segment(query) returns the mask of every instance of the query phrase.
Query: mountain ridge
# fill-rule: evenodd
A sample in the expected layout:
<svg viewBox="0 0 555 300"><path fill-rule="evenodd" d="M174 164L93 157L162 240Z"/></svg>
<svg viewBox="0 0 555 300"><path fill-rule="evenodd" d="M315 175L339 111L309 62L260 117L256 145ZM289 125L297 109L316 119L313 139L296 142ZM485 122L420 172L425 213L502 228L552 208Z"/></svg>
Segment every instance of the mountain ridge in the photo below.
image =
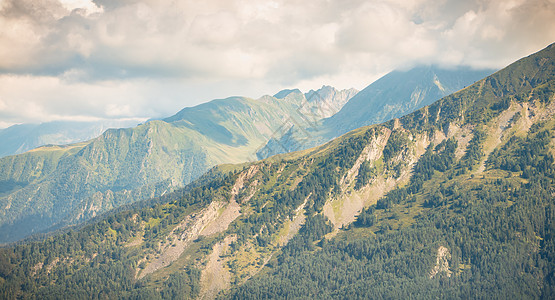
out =
<svg viewBox="0 0 555 300"><path fill-rule="evenodd" d="M105 121L91 122L55 121L38 124L33 124L27 123L15 125L0 130L0 138L3 142L0 148L0 157L18 154L43 146L50 145L61 145L81 142L89 140L100 135L108 128L122 128L136 125L141 122L137 120L103 120Z"/></svg>
<svg viewBox="0 0 555 300"><path fill-rule="evenodd" d="M452 69L429 65L415 67L405 71L392 71L369 85L352 98L336 113L318 122L311 123L310 126L294 126L282 135L271 139L263 149L256 155L260 158L265 158L276 154L289 152L309 148L328 141L358 127L384 122L402 115L410 113L418 109L471 84L494 71L489 69L476 70L466 67L460 67Z"/></svg>
<svg viewBox="0 0 555 300"><path fill-rule="evenodd" d="M290 95L286 101L268 96L257 100L241 97L216 100L191 108L186 108L174 115L163 120L153 120L133 128L123 129L109 129L97 138L79 145L59 148L55 152L47 146L19 155L0 158L0 185L3 192L0 196L0 206L4 208L0 213L0 242L16 240L30 234L78 223L120 205L157 196L183 186L204 173L209 168L220 163L237 163L253 160L255 151L290 117L300 118L299 106L310 108L318 104L307 102L302 93L297 95ZM35 219L38 226L32 225Z"/></svg>

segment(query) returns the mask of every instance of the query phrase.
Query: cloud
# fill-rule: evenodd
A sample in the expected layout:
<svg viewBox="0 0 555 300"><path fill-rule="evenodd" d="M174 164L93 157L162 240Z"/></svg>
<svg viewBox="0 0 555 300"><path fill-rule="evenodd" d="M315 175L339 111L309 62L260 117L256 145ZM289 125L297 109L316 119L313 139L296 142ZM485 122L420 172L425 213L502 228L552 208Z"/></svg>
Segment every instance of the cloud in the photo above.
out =
<svg viewBox="0 0 555 300"><path fill-rule="evenodd" d="M0 49L0 70L4 73L49 75L80 74L79 80L150 77L267 78L272 80L290 82L320 75L329 75L347 64L351 69L358 65L366 67L385 62L390 67L418 61L500 66L510 60L546 45L555 39L555 4L552 0L508 1L501 0L483 1L428 1L419 0L409 1L312 1L308 3L293 1L267 1L254 5L239 0L194 2L190 1L153 1L125 0L67 1L63 4L55 0L6 0L2 3L0 38L2 45L13 45ZM514 46L515 41L525 41L527 45Z"/></svg>
<svg viewBox="0 0 555 300"><path fill-rule="evenodd" d="M555 0L549 0L410 0L364 0L266 1L227 0L187 1L130 0L1 0L0 5L0 75L0 99L9 104L26 99L38 119L75 115L108 117L107 110L118 116L161 114L216 96L224 96L233 93L256 95L264 92L272 93L284 87L316 88L323 84L362 88L378 76L394 69L424 63L498 68L542 48L555 41ZM169 98L166 102L168 109L151 109L156 94ZM16 121L16 112L0 106L0 117ZM100 103L91 94L114 102L112 109ZM60 107L62 97L69 97L76 104ZM188 101L182 102L184 93L189 94Z"/></svg>
<svg viewBox="0 0 555 300"><path fill-rule="evenodd" d="M8 75L0 75L0 128L19 123L35 123L59 120L88 121L111 119L127 120L132 119L142 120L152 118L166 117L174 114L184 107L199 104L209 99L220 98L235 95L244 95L244 91L252 91L254 96L259 96L272 89L269 85L253 82L249 80L224 80L220 81L204 80L190 80L174 79L156 80L141 78L136 78L125 80L113 80L97 81L92 83L84 82L72 82L52 76Z"/></svg>

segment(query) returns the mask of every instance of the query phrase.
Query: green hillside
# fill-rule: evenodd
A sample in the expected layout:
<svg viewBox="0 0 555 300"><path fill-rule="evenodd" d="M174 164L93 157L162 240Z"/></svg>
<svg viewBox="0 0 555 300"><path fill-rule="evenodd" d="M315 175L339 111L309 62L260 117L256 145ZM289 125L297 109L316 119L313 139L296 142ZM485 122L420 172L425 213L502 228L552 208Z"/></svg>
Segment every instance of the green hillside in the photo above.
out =
<svg viewBox="0 0 555 300"><path fill-rule="evenodd" d="M50 145L61 145L81 142L86 141L99 136L108 128L118 128L134 126L139 122L131 120L103 120L101 121L82 122L74 121L55 121L38 124L17 124L4 129L0 129L0 157L23 153L41 146Z"/></svg>
<svg viewBox="0 0 555 300"><path fill-rule="evenodd" d="M291 118L300 119L301 108L310 108L319 104L305 98L304 94L295 91L282 99L266 96L256 100L247 98L237 97L213 101L183 110L175 115L164 120L152 121L133 128L108 130L99 137L84 143L60 147L42 147L23 154L0 158L0 243L15 241L35 233L48 232L72 224L78 224L109 210L130 203L162 195L186 184L197 178L212 166L222 163L237 163L255 160L256 150L264 144L276 130ZM356 92L348 90L347 96L351 96ZM346 98L336 99L343 104Z"/></svg>
<svg viewBox="0 0 555 300"><path fill-rule="evenodd" d="M554 257L555 125L555 46L551 45L464 89L402 118L354 130L322 146L253 163L218 166L186 188L95 219L86 225L39 241L23 243L0 249L0 299L88 298L95 299L223 298L228 299L293 298L353 299L358 298L552 298L554 286Z"/></svg>

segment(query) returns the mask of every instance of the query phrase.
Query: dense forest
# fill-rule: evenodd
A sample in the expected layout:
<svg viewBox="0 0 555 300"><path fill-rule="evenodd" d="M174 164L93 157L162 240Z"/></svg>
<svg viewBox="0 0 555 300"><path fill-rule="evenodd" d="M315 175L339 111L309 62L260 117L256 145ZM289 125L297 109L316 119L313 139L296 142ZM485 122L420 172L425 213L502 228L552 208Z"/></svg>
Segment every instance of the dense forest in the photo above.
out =
<svg viewBox="0 0 555 300"><path fill-rule="evenodd" d="M554 139L554 121L534 127L526 139L513 139L489 157L486 177L479 180L470 179L468 171L456 179L447 179L466 165L453 165L455 141L449 140L435 147L431 145L417 164L410 185L394 190L361 213L351 227L342 231L337 237L327 240L320 235L313 239L303 239L305 243L290 243L279 257L279 263L224 297L233 299L302 298L315 297L324 299L451 298L493 298L512 299L535 298L549 299L553 297L555 262L555 201L555 177L554 160L548 144ZM448 270L431 276L439 246L449 249ZM526 172L513 171L515 166L505 163L507 161L518 161ZM319 241L312 248L305 246L315 240ZM301 232L297 239L304 238Z"/></svg>

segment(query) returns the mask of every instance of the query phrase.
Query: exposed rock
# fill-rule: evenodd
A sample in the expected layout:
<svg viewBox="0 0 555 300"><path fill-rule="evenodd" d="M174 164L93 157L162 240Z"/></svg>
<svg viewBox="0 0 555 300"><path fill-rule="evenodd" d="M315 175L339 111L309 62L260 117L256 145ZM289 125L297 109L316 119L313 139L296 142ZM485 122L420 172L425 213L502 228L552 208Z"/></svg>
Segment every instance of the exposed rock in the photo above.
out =
<svg viewBox="0 0 555 300"><path fill-rule="evenodd" d="M207 208L203 209L200 213L186 217L179 225L175 227L160 247L161 251L160 255L155 259L146 265L145 269L137 273L137 278L142 278L147 275L154 272L159 269L167 266L179 258L179 257L190 243L197 238L207 224L216 218L218 211L224 205L218 201L213 201Z"/></svg>
<svg viewBox="0 0 555 300"><path fill-rule="evenodd" d="M201 291L198 299L214 299L220 291L227 289L230 285L230 281L231 275L228 268L225 263L226 259L222 257L225 254L232 242L236 241L236 236L228 236L221 242L217 243L213 246L211 254L208 257L208 262L201 275Z"/></svg>
<svg viewBox="0 0 555 300"><path fill-rule="evenodd" d="M452 272L449 268L449 260L451 259L451 255L446 247L442 246L440 246L437 251L436 264L432 269L429 274L429 278L433 278L438 274L441 272L445 272L445 274L449 277L451 277L452 273Z"/></svg>

